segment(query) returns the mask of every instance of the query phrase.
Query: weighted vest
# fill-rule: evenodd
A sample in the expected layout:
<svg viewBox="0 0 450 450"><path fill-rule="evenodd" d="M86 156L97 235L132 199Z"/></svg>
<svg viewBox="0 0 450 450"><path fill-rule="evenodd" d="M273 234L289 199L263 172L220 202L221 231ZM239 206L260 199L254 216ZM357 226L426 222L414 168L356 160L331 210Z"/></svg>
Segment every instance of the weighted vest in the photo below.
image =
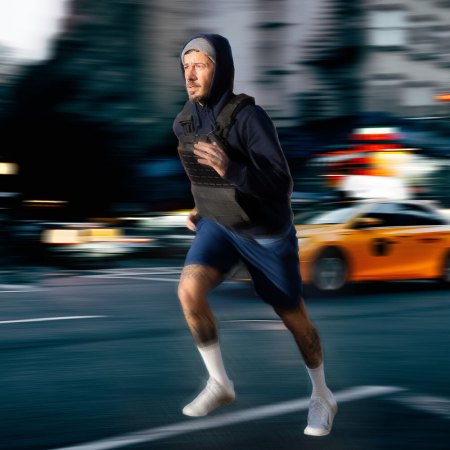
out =
<svg viewBox="0 0 450 450"><path fill-rule="evenodd" d="M194 144L199 141L212 142L216 141L231 159L246 163L250 161L249 155L238 152L229 146L226 140L237 112L247 105L254 104L254 98L244 94L240 94L233 97L222 109L217 118L213 132L206 135L199 135L195 132L188 102L186 103L178 120L183 129L183 133L179 139L178 153L185 170L191 182L191 188L197 210L200 215L229 227L238 227L250 222L250 219L240 203L241 193L227 181L220 176L213 168L198 163L197 158L194 154Z"/></svg>

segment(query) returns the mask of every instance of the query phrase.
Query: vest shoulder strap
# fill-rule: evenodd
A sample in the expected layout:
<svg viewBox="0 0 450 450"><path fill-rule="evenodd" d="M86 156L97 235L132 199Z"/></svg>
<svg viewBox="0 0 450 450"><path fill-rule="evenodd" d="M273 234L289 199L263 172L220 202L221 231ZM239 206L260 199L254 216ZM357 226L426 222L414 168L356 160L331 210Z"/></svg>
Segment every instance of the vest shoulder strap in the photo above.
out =
<svg viewBox="0 0 450 450"><path fill-rule="evenodd" d="M183 133L186 135L193 133L193 128L192 115L190 111L190 101L187 101L184 106L178 119L178 121L182 127L183 129Z"/></svg>
<svg viewBox="0 0 450 450"><path fill-rule="evenodd" d="M238 112L246 106L255 104L255 99L252 97L245 94L238 94L231 98L229 102L223 107L218 116L216 120L215 128L218 135L219 135L225 140Z"/></svg>
<svg viewBox="0 0 450 450"><path fill-rule="evenodd" d="M232 97L228 103L221 110L216 120L215 129L216 132L221 138L226 139L230 129L238 112L246 106L255 104L255 98L244 94L239 94ZM193 126L192 115L190 111L190 101L187 101L184 106L178 120L183 129L183 133L186 135L193 133Z"/></svg>

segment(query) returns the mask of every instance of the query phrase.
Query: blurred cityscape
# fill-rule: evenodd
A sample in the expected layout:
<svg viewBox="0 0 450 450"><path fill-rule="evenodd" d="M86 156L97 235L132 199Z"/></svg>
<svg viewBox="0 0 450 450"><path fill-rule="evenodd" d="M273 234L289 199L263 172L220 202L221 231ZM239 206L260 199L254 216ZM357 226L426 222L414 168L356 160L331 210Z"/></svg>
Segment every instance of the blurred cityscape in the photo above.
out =
<svg viewBox="0 0 450 450"><path fill-rule="evenodd" d="M382 197L379 186L397 186L388 195L435 200L443 210L450 207L450 45L450 0L422 0L231 0L226 2L141 0L48 0L38 3L19 0L2 4L0 12L0 183L2 220L7 224L21 224L23 233L42 231L42 222L95 222L191 208L192 204L188 183L178 159L171 123L186 99L178 62L179 51L187 37L197 32L218 32L228 37L233 48L236 66L236 91L253 95L275 121L295 181L294 208L323 199L364 196Z"/></svg>
<svg viewBox="0 0 450 450"><path fill-rule="evenodd" d="M325 450L441 450L449 448L450 390L449 327L450 235L450 0L0 0L0 345L1 359L0 448L8 450L142 449ZM240 401L210 417L190 420L182 415L182 408L207 376L182 315L176 293L185 254L195 235L184 226L192 203L189 184L179 160L171 123L187 99L179 64L179 53L187 38L198 32L221 33L230 40L236 65L235 92L251 94L274 120L295 181L292 203L299 246L299 259L308 313L319 328L324 350L327 381L340 405L331 436L318 440L304 435L311 383L292 338L271 307L256 297L244 264L237 266L209 297L220 331L225 362Z"/></svg>

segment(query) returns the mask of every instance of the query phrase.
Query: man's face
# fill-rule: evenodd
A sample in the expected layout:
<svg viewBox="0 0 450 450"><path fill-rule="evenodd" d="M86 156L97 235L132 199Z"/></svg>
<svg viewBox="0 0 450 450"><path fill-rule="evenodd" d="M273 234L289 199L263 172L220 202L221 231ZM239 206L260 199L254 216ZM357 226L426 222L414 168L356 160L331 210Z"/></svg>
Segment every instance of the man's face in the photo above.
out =
<svg viewBox="0 0 450 450"><path fill-rule="evenodd" d="M185 78L187 92L190 100L203 104L209 93L213 78L215 65L209 58L207 55L198 51L192 51L186 54L185 54L183 63Z"/></svg>

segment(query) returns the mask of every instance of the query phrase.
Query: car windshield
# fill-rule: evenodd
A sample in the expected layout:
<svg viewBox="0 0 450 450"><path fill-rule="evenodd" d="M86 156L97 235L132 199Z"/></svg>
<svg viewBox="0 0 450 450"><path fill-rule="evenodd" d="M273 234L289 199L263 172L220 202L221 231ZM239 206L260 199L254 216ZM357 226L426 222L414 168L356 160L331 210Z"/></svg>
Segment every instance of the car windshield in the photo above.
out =
<svg viewBox="0 0 450 450"><path fill-rule="evenodd" d="M303 223L312 224L337 224L342 223L346 221L354 215L360 207L360 205L355 205L347 207L340 208L329 211L316 215Z"/></svg>

